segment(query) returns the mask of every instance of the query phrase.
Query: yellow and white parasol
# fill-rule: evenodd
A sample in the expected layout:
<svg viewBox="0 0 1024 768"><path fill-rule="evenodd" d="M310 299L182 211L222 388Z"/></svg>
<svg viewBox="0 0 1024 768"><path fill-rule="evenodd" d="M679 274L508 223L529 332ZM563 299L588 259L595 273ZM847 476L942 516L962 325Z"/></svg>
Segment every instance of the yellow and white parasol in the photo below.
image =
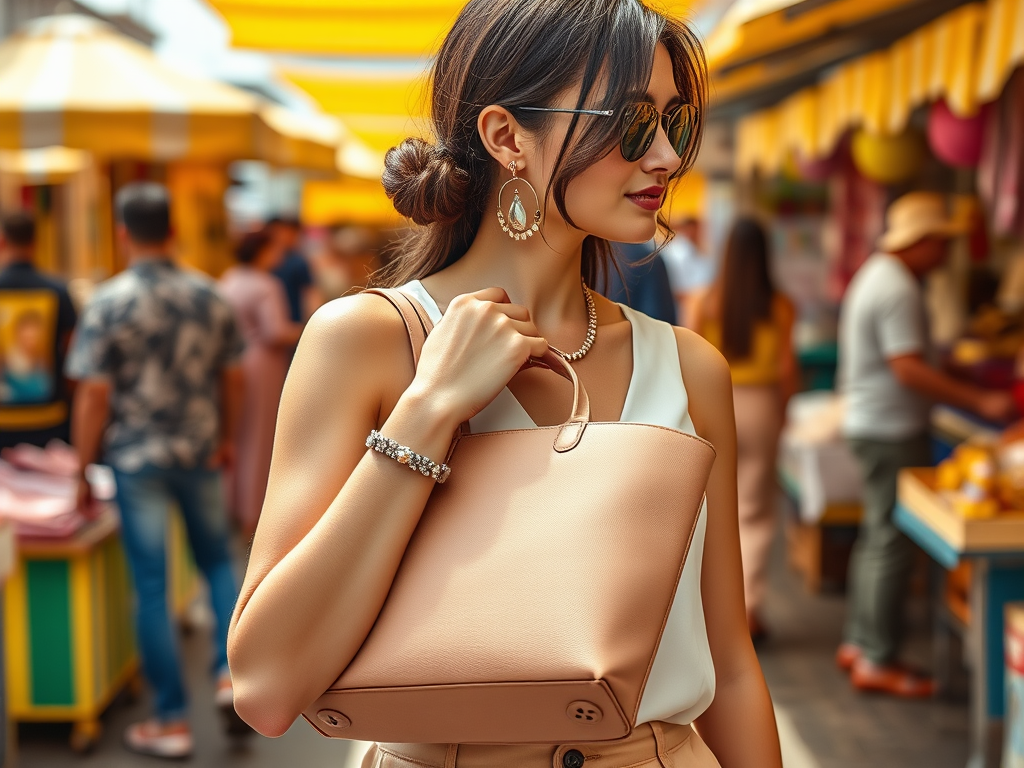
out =
<svg viewBox="0 0 1024 768"><path fill-rule="evenodd" d="M99 156L157 160L204 160L261 159L280 164L334 171L339 133L287 114L246 92L223 83L187 76L164 65L147 48L119 34L104 22L80 14L39 18L0 44L0 149L29 149L58 146L87 150Z"/></svg>

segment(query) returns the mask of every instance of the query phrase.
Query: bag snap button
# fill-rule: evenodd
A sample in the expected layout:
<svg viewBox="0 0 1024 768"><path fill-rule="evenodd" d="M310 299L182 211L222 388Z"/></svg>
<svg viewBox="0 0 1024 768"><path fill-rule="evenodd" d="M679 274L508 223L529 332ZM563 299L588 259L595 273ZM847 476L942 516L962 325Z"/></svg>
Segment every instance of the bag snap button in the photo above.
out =
<svg viewBox="0 0 1024 768"><path fill-rule="evenodd" d="M602 711L594 704L588 701L578 700L570 703L567 708L566 713L569 718L578 722L585 724L595 724L601 721L603 717Z"/></svg>
<svg viewBox="0 0 1024 768"><path fill-rule="evenodd" d="M339 712L325 709L321 710L317 713L317 719L324 725L330 729L335 730L339 730L347 728L351 725L351 721L346 716Z"/></svg>
<svg viewBox="0 0 1024 768"><path fill-rule="evenodd" d="M562 762L564 768L583 768L585 757L579 750L571 749L564 754Z"/></svg>

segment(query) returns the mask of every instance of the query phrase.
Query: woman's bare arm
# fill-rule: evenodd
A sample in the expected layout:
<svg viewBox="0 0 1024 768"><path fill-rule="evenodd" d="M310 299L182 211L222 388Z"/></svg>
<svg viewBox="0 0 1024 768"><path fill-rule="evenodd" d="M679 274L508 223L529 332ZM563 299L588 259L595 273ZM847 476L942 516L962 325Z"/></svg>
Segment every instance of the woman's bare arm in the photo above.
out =
<svg viewBox="0 0 1024 768"><path fill-rule="evenodd" d="M736 433L730 372L726 361L713 346L689 331L677 329L680 358L696 431L715 446L717 456L707 488L708 518L701 582L703 606L716 677L716 696L710 708L695 722L699 732L724 768L781 768L781 754L771 700L754 650L746 623L738 527L736 466ZM744 738L736 739L736 723L743 723Z"/></svg>
<svg viewBox="0 0 1024 768"><path fill-rule="evenodd" d="M316 313L302 338L282 398L267 495L229 637L228 649L238 713L258 731L271 737L284 733L301 711L327 688L351 661L375 621L434 483L364 446L367 434L383 421L382 433L437 461L444 457L457 424L491 400L527 359L547 349L522 308L509 304L503 291L492 289L456 299L426 344L415 379L406 331L396 311L380 296L357 296L333 302Z"/></svg>

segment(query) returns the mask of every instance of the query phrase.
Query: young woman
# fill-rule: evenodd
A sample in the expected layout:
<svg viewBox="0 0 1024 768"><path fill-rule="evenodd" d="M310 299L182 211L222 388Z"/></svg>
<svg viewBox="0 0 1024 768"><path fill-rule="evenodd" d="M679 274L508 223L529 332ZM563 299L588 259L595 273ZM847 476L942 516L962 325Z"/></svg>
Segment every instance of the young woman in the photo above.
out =
<svg viewBox="0 0 1024 768"><path fill-rule="evenodd" d="M695 307L694 328L724 353L731 369L734 405L737 417L738 482L739 492L738 514L748 623L753 638L765 635L761 614L766 587L768 556L775 529L775 464L786 404L796 389L797 366L791 342L795 312L792 303L774 287L770 271L768 243L764 228L752 218L738 218L728 239L720 278Z"/></svg>
<svg viewBox="0 0 1024 768"><path fill-rule="evenodd" d="M568 354L590 396L593 420L643 421L695 432L715 444L718 456L707 490L707 512L701 516L669 624L682 628L675 643L663 643L635 731L622 742L579 746L565 755L601 768L660 762L665 767L773 768L782 765L770 700L746 629L736 513L735 432L728 367L714 348L696 335L659 323L588 292L606 262L609 241L645 242L655 234L667 187L689 167L697 151L707 87L702 53L691 31L634 0L469 0L445 41L433 66L432 144L412 138L388 154L383 184L400 212L421 225L400 253L387 280L415 295L436 323L414 371L404 323L386 299L366 294L333 302L316 313L301 341L283 396L269 487L232 630L230 654L238 712L261 733L278 736L330 685L355 655L374 621L434 483L364 445L373 429L426 457L442 460L457 426L469 418L474 431L563 423L569 399L549 372L520 367L552 346ZM458 766L550 766L557 749L544 746L475 746L458 752ZM445 765L445 745L388 745L371 753L370 764ZM499 191L515 170L523 211L516 208L511 184L499 203ZM540 223L534 232L534 200L527 183L539 193Z"/></svg>
<svg viewBox="0 0 1024 768"><path fill-rule="evenodd" d="M301 334L302 325L291 322L285 289L271 271L280 263L283 253L267 231L246 234L236 248L237 265L227 270L219 282L218 289L235 313L246 347L242 360L245 388L242 416L237 437L236 455L231 480L232 508L247 539L254 532L263 502L269 475L276 417L292 349Z"/></svg>

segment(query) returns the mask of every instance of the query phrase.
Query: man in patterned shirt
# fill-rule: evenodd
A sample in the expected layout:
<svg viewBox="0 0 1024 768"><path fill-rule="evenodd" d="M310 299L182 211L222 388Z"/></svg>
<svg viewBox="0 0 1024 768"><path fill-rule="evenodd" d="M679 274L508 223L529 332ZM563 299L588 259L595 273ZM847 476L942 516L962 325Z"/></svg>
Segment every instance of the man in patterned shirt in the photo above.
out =
<svg viewBox="0 0 1024 768"><path fill-rule="evenodd" d="M99 286L83 313L65 366L68 378L79 381L72 410L72 438L84 467L101 457L114 468L124 541L137 595L137 629L145 675L155 692L156 717L131 726L124 736L128 748L160 757L186 757L193 749L175 634L168 612L165 557L167 518L172 500L180 507L196 562L208 581L216 622L215 672L218 676L217 699L236 732L226 657L226 636L238 589L229 557L229 532L222 491L221 472L232 460L231 446L242 394L239 360L243 345L231 311L206 277L178 268L171 259L170 203L166 188L154 183L138 183L125 186L117 196L118 238L131 260L128 269Z"/></svg>

